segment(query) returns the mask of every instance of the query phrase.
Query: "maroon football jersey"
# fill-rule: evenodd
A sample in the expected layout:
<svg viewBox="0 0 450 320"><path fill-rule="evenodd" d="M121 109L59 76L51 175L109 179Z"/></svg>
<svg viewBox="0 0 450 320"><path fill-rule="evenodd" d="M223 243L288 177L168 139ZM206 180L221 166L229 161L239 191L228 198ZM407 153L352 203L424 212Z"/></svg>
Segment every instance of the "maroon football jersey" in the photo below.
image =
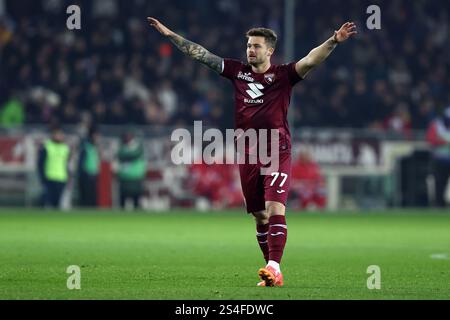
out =
<svg viewBox="0 0 450 320"><path fill-rule="evenodd" d="M234 97L235 101L235 123L236 129L243 129L244 131L250 129L279 129L280 151L288 151L291 147L291 140L287 117L288 107L290 102L292 87L302 79L295 70L295 62L281 65L273 65L264 73L254 73L250 65L231 59L224 59L224 66L222 76L232 81L235 93ZM270 150L270 143L268 147Z"/></svg>

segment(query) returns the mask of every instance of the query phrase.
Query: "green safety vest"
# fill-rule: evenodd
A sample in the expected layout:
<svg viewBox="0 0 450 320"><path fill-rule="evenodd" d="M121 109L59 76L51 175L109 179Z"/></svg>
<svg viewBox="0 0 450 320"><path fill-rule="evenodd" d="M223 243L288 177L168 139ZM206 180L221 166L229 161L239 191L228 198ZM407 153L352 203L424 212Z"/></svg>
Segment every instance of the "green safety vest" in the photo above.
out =
<svg viewBox="0 0 450 320"><path fill-rule="evenodd" d="M119 151L119 169L118 174L120 179L125 180L131 181L142 180L146 176L147 163L144 155L143 150L142 144L138 143L139 144L133 144L132 146L122 145ZM124 158L130 158L131 156L135 160L125 161L121 160Z"/></svg>
<svg viewBox="0 0 450 320"><path fill-rule="evenodd" d="M57 143L49 139L44 145L47 154L45 163L44 168L46 179L53 181L64 182L68 181L68 171L67 167L68 163L70 150L68 145L64 143Z"/></svg>
<svg viewBox="0 0 450 320"><path fill-rule="evenodd" d="M83 164L84 171L91 175L97 175L99 172L99 162L100 164L98 152L95 146L91 143L86 141L84 144L85 152L86 152L86 156L85 160Z"/></svg>
<svg viewBox="0 0 450 320"><path fill-rule="evenodd" d="M128 180L139 180L144 178L146 173L146 168L147 168L145 159L141 158L125 163L121 163L119 167L119 176L121 179Z"/></svg>

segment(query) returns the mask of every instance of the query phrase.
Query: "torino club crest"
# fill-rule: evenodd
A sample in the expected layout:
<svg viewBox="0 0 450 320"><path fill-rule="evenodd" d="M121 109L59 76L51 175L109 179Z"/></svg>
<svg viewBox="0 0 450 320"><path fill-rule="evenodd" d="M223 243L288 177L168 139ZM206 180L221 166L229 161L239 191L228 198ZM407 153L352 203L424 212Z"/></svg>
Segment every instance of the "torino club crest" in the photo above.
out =
<svg viewBox="0 0 450 320"><path fill-rule="evenodd" d="M264 78L267 84L271 84L273 83L275 79L275 74L273 73L269 73L271 74L266 74L265 73Z"/></svg>

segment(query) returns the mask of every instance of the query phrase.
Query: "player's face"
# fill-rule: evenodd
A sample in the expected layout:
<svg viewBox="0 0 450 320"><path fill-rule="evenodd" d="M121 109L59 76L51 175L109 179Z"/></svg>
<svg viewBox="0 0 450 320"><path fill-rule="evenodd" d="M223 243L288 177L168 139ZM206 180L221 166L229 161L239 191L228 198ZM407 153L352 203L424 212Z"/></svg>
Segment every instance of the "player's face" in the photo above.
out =
<svg viewBox="0 0 450 320"><path fill-rule="evenodd" d="M255 66L266 63L273 53L274 48L269 48L267 45L264 37L254 36L249 36L247 44L247 59L249 64Z"/></svg>

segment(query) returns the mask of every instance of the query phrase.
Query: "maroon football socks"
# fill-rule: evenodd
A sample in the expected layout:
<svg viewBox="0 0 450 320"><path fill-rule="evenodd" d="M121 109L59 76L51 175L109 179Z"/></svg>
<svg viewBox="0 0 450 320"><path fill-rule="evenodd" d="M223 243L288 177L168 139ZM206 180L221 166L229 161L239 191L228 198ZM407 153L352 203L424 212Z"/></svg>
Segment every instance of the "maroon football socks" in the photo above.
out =
<svg viewBox="0 0 450 320"><path fill-rule="evenodd" d="M266 262L267 263L269 259L269 249L267 237L269 229L269 224L259 225L257 223L256 227L257 231L257 235L256 235L258 243L264 256L264 258Z"/></svg>
<svg viewBox="0 0 450 320"><path fill-rule="evenodd" d="M272 260L278 263L280 263L283 253L287 238L287 229L285 216L281 215L274 215L269 218L269 225L267 237L267 241L269 252L269 260Z"/></svg>

